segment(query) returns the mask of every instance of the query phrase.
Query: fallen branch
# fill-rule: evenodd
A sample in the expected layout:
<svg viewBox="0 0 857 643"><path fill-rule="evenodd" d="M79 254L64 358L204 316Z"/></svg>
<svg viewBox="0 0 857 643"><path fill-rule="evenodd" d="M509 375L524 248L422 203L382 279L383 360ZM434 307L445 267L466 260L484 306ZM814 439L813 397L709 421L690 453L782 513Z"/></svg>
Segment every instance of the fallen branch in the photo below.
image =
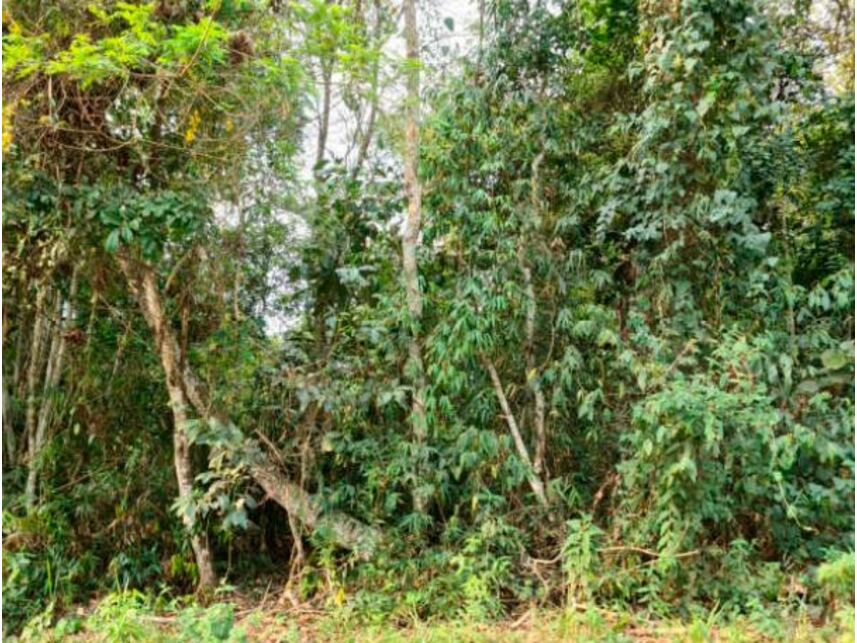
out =
<svg viewBox="0 0 857 643"><path fill-rule="evenodd" d="M633 546L609 546L611 547L600 548L596 551L603 554L636 553L648 556L654 559L665 557L670 557L679 559L696 556L702 554L701 550L693 550L670 555L666 553L660 553L656 551L644 548ZM536 565L553 565L561 561L562 557L562 551L552 558L548 559L541 559L532 557L526 554L526 562Z"/></svg>
<svg viewBox="0 0 857 643"><path fill-rule="evenodd" d="M700 554L701 550L694 550L682 553L672 554L660 553L656 551L634 546L615 546L598 549L599 553L623 553L627 552L643 554L652 558L670 557L675 558L683 558L695 556Z"/></svg>

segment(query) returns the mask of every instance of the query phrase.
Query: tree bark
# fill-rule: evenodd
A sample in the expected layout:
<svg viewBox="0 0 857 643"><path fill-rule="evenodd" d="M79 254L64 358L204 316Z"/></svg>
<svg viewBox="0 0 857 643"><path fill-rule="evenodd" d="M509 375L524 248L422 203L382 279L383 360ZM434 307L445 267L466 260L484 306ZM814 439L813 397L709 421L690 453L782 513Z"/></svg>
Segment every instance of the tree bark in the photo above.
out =
<svg viewBox="0 0 857 643"><path fill-rule="evenodd" d="M403 268L407 304L410 320L409 364L407 369L413 390L411 410L412 433L419 444L426 440L427 424L425 405L426 383L420 344L422 313L422 302L417 257L421 224L421 187L418 175L419 154L420 80L419 37L417 23L416 0L405 0L404 9L407 67L406 122L404 181L408 204L402 240ZM418 509L424 510L424 499L417 493L414 501Z"/></svg>
<svg viewBox="0 0 857 643"><path fill-rule="evenodd" d="M536 443L533 466L536 475L541 477L543 473L547 439L545 422L546 404L535 359L535 338L538 307L531 269L528 264L523 245L530 235L525 234L519 247L518 255L519 263L524 279L524 287L526 302L525 341L526 381L533 394L534 404L534 428ZM541 225L541 217L539 179L539 167L544 156L543 152L536 156L532 164L531 195L532 218L527 227L531 233L537 231Z"/></svg>
<svg viewBox="0 0 857 643"><path fill-rule="evenodd" d="M30 355L27 373L26 388L27 392L26 407L25 430L27 445L28 466L32 467L31 457L35 450L35 441L38 419L37 400L38 402L37 387L42 371L42 361L43 347L46 331L45 301L47 296L46 287L42 286L37 289L32 340L30 346ZM28 486L25 490L25 502L28 512L34 507L35 501L34 493L31 497Z"/></svg>
<svg viewBox="0 0 857 643"><path fill-rule="evenodd" d="M339 512L323 512L322 504L319 498L308 493L298 485L287 478L273 461L262 453L251 453L251 472L253 477L266 493L289 513L311 531L322 530L328 533L335 543L354 552L364 558L371 556L380 541L380 535L376 530L353 518Z"/></svg>
<svg viewBox="0 0 857 643"><path fill-rule="evenodd" d="M532 281L532 272L521 253L519 260L524 279L526 303L525 342L526 381L533 394L534 402L534 424L536 443L533 465L536 475L541 476L543 471L546 446L545 413L546 405L535 361L535 337L537 306L535 292Z"/></svg>
<svg viewBox="0 0 857 643"><path fill-rule="evenodd" d="M318 134L316 159L315 164L316 169L319 168L324 159L326 149L329 126L331 104L332 82L332 63L323 61L321 64L322 72L323 92Z"/></svg>

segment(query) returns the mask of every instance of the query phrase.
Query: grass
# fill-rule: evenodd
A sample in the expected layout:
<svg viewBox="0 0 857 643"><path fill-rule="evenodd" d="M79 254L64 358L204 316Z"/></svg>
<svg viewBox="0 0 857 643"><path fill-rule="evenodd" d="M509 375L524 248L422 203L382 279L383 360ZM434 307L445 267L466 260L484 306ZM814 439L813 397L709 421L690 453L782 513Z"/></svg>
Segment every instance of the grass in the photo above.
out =
<svg viewBox="0 0 857 643"><path fill-rule="evenodd" d="M716 612L686 621L649 618L642 614L583 608L572 610L530 610L513 619L480 623L455 620L428 623L394 624L370 624L343 608L320 610L305 607L287 608L273 604L248 606L239 599L216 603L208 607L173 604L158 606L157 602L137 592L110 594L90 607L65 616L51 626L47 617L32 622L21 636L22 641L162 642L212 643L217 641L240 642L372 642L393 643L417 641L429 643L518 643L562 641L733 643L772 641L819 642L850 642L854 640L854 609L849 605L824 622L813 621L806 613L774 614L769 613L727 618Z"/></svg>

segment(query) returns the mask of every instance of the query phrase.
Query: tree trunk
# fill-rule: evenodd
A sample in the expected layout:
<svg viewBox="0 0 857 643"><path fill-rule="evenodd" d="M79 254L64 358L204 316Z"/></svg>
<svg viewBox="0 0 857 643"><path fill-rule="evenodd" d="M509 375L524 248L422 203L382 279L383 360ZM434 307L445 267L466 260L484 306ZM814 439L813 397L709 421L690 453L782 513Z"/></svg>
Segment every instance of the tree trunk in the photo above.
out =
<svg viewBox="0 0 857 643"><path fill-rule="evenodd" d="M322 530L328 532L335 543L353 551L365 559L371 556L380 541L380 535L376 530L353 518L339 512L323 512L320 499L308 493L297 484L287 479L278 466L262 453L252 453L251 473L253 477L266 493L290 514L310 530Z"/></svg>
<svg viewBox="0 0 857 643"><path fill-rule="evenodd" d="M326 149L329 126L331 104L332 82L332 68L333 66L331 62L321 61L322 72L323 92L318 134L316 159L315 164L316 169L319 168L324 159Z"/></svg>
<svg viewBox="0 0 857 643"><path fill-rule="evenodd" d="M149 264L133 264L126 256L120 256L118 260L140 305L146 320L155 337L177 426L185 426L187 421L186 408L191 405L201 418L231 424L230 420L214 416L206 399L203 388L187 362L182 363L175 334L166 319L162 299L157 287L155 273ZM371 555L380 540L380 534L374 529L350 517L334 512L322 514L322 502L284 476L277 465L256 445L244 446L242 455L250 464L250 474L270 497L310 529L323 529L329 531L337 544L365 556ZM176 468L181 494L190 494L192 481L187 450L187 440L184 431L177 431L176 448ZM200 547L202 559L210 561L208 549Z"/></svg>
<svg viewBox="0 0 857 643"><path fill-rule="evenodd" d="M402 240L403 270L408 310L410 319L409 364L407 370L413 389L411 415L412 430L417 442L423 443L426 437L427 425L425 406L426 382L420 344L422 313L422 302L417 257L421 224L421 187L418 175L419 154L420 76L419 36L417 26L416 0L405 0L404 7L407 66L406 123L406 142L404 172L404 181L408 204ZM415 498L417 509L424 509L424 500L418 493Z"/></svg>
<svg viewBox="0 0 857 643"><path fill-rule="evenodd" d="M546 406L544 394L541 387L540 376L535 361L535 338L537 307L535 291L532 281L532 271L526 263L523 253L519 253L519 260L524 279L526 301L527 309L526 313L525 332L526 342L525 346L526 380L533 394L534 400L534 429L536 444L533 465L536 475L541 476L543 471L546 448L545 413Z"/></svg>
<svg viewBox="0 0 857 643"><path fill-rule="evenodd" d="M15 466L16 462L16 437L10 414L9 397L9 390L7 386L7 378L2 377L2 412L4 452L6 465L10 468Z"/></svg>
<svg viewBox="0 0 857 643"><path fill-rule="evenodd" d="M352 178L358 175L367 157L374 130L379 101L379 88L380 56L376 56L373 62L371 80L371 91L369 111L366 129L361 140L356 161L351 173ZM375 19L373 29L373 46L380 48L381 44L383 17L382 7L379 0L374 0Z"/></svg>
<svg viewBox="0 0 857 643"><path fill-rule="evenodd" d="M524 279L526 306L525 339L526 382L532 391L534 400L534 429L536 444L533 465L535 474L540 477L544 474L547 435L545 422L546 406L544 393L541 386L541 378L536 365L535 354L536 327L538 307L531 269L528 264L523 245L530 235L524 233L518 254L519 263ZM539 180L539 167L543 159L543 152L536 156L532 164L531 193L532 219L526 227L535 234L541 226L541 216Z"/></svg>
<svg viewBox="0 0 857 643"><path fill-rule="evenodd" d="M139 303L147 323L155 337L156 348L165 374L165 381L174 419L174 465L178 486L180 504L186 506L192 502L194 480L187 430L187 401L181 382L179 348L172 331L167 322L155 279L154 271L147 265L138 271L128 258L120 255L118 260L132 292ZM182 521L189 534L199 574L200 589L211 590L218 584L212 555L205 536L199 533L192 512L183 511Z"/></svg>
<svg viewBox="0 0 857 643"><path fill-rule="evenodd" d="M68 323L73 322L74 314L73 302L78 289L78 274L76 269L72 276L68 300L64 303L61 296L57 295L57 306L51 338L51 345L34 439L30 443L30 450L28 462L28 472L25 490L25 495L28 509L35 507L40 466L40 458L47 436L54 409L54 396L61 380L67 346L66 332Z"/></svg>
<svg viewBox="0 0 857 643"><path fill-rule="evenodd" d="M42 372L42 361L43 347L46 331L45 303L46 295L46 287L38 287L35 305L35 312L29 362L28 366L26 388L27 392L26 407L25 430L27 445L28 466L32 467L31 457L35 450L35 440L38 420L37 399L37 390L38 382ZM25 489L25 501L28 512L35 506L35 495L30 493L29 485Z"/></svg>

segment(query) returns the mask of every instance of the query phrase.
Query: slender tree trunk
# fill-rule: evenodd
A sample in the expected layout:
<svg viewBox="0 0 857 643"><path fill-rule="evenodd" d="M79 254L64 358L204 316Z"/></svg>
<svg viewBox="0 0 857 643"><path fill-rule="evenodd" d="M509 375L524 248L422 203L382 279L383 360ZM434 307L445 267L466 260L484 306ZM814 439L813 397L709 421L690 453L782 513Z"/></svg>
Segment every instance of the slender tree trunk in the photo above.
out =
<svg viewBox="0 0 857 643"><path fill-rule="evenodd" d="M535 338L537 305L531 270L520 252L519 260L524 279L526 303L525 335L526 339L525 349L526 377L527 383L533 394L534 404L534 429L536 444L533 465L536 475L541 476L544 466L544 460L546 448L545 412L546 406L544 394L541 387L540 376L535 361Z"/></svg>
<svg viewBox="0 0 857 643"><path fill-rule="evenodd" d="M9 390L7 386L7 378L2 376L2 413L3 431L4 453L6 465L11 468L16 465L16 437L10 414L9 397Z"/></svg>
<svg viewBox="0 0 857 643"><path fill-rule="evenodd" d="M84 355L85 353L87 363L91 356L92 344L92 337L94 333L94 330L98 307L98 291L93 287L90 299L90 311L85 333L85 344Z"/></svg>
<svg viewBox="0 0 857 643"><path fill-rule="evenodd" d="M329 126L331 104L332 82L332 63L322 61L322 72L323 92L317 144L317 151L315 163L316 169L320 166L324 159L326 149Z"/></svg>
<svg viewBox="0 0 857 643"><path fill-rule="evenodd" d="M138 270L127 257L119 255L118 260L132 292L139 303L147 323L155 337L156 348L165 374L166 385L174 420L174 465L178 486L180 504L186 506L192 502L194 478L187 429L187 411L188 403L182 385L180 374L180 358L178 345L166 319L157 286L154 271L147 265ZM218 584L212 555L205 536L199 533L192 513L186 512L182 515L183 523L189 534L199 574L200 589L211 590Z"/></svg>
<svg viewBox="0 0 857 643"><path fill-rule="evenodd" d="M30 346L30 357L28 366L26 387L27 389L25 431L27 443L28 467L34 466L31 459L36 449L35 442L38 419L37 401L38 401L37 389L42 370L43 347L47 326L45 311L45 302L47 295L46 286L38 287L36 298L32 340ZM35 494L30 495L29 485L25 490L25 501L28 512L35 506Z"/></svg>
<svg viewBox="0 0 857 643"><path fill-rule="evenodd" d="M28 336L25 330L27 322L25 310L20 314L23 318L17 330L17 335L15 345L15 358L12 369L11 384L5 377L3 390L4 396L3 406L4 418L4 443L9 467L17 466L23 454L18 450L26 445L26 432L22 437L22 446L18 446L18 436L15 431L14 414L11 407L12 400L19 399L25 399L27 394L27 378L21 374L24 368L26 351L25 347Z"/></svg>
<svg viewBox="0 0 857 643"><path fill-rule="evenodd" d="M489 374L494 390L515 445L517 453L527 470L528 481L535 496L544 507L549 507L543 483L534 470L533 464L519 428L510 407L497 371L493 363L487 358L483 358L483 363Z"/></svg>
<svg viewBox="0 0 857 643"><path fill-rule="evenodd" d="M27 320L25 316L17 332L15 361L13 365L12 380L12 395L23 399L26 395L26 377L22 377L21 374L25 360L26 352L25 348L27 337L25 330Z"/></svg>
<svg viewBox="0 0 857 643"><path fill-rule="evenodd" d="M485 0L478 0L478 11L479 15L478 30L478 47L477 52L476 75L477 79L481 80L482 63L485 31Z"/></svg>
<svg viewBox="0 0 857 643"><path fill-rule="evenodd" d="M526 377L527 383L533 394L534 404L534 429L536 444L533 465L536 475L541 477L544 471L544 462L546 450L546 427L545 423L546 405L544 393L541 386L541 378L536 365L535 354L535 341L538 306L531 269L528 264L523 245L531 235L524 233L518 254L519 263L524 279L524 286L526 301L525 342L525 357L527 372ZM532 217L526 228L534 232L541 227L541 216L539 180L539 167L543 158L543 153L539 153L532 163L531 194Z"/></svg>
<svg viewBox="0 0 857 643"><path fill-rule="evenodd" d="M51 345L43 389L43 393L36 426L34 439L30 443L30 448L25 495L28 509L35 507L39 471L41 466L40 458L47 436L54 408L54 396L61 380L67 346L65 313L68 314L69 322L73 320L74 314L73 303L78 287L78 273L76 269L72 276L68 300L64 303L62 297L57 294L57 305L51 337Z"/></svg>
<svg viewBox="0 0 857 643"><path fill-rule="evenodd" d="M10 400L17 394L18 382L20 374L21 354L23 350L24 326L22 319L16 335L15 358L12 369L11 382L11 388L9 384L9 378L1 374L2 380L3 446L4 444L3 461L8 468L15 466L17 458L17 438L15 431ZM7 317L8 309L4 307L3 314L3 326L2 331L3 341L5 347L9 338L10 328ZM20 311L21 317L25 315L25 311Z"/></svg>
<svg viewBox="0 0 857 643"><path fill-rule="evenodd" d="M416 0L405 0L404 9L407 67L406 123L404 178L405 187L408 203L402 241L403 269L408 310L410 319L409 365L407 369L413 389L411 415L412 431L417 441L421 443L425 441L427 430L425 403L426 387L425 373L420 346L422 311L422 302L417 257L421 224L421 187L418 175L419 156L420 80L419 37L417 23ZM418 496L415 503L419 509L424 509L424 499Z"/></svg>
<svg viewBox="0 0 857 643"><path fill-rule="evenodd" d="M368 151L371 144L379 102L379 83L380 63L377 56L373 63L371 81L371 92L369 112L366 128L359 147L357 159L351 173L352 177L357 177L368 155ZM373 30L373 45L380 48L382 32L383 16L380 0L374 0L375 19Z"/></svg>

